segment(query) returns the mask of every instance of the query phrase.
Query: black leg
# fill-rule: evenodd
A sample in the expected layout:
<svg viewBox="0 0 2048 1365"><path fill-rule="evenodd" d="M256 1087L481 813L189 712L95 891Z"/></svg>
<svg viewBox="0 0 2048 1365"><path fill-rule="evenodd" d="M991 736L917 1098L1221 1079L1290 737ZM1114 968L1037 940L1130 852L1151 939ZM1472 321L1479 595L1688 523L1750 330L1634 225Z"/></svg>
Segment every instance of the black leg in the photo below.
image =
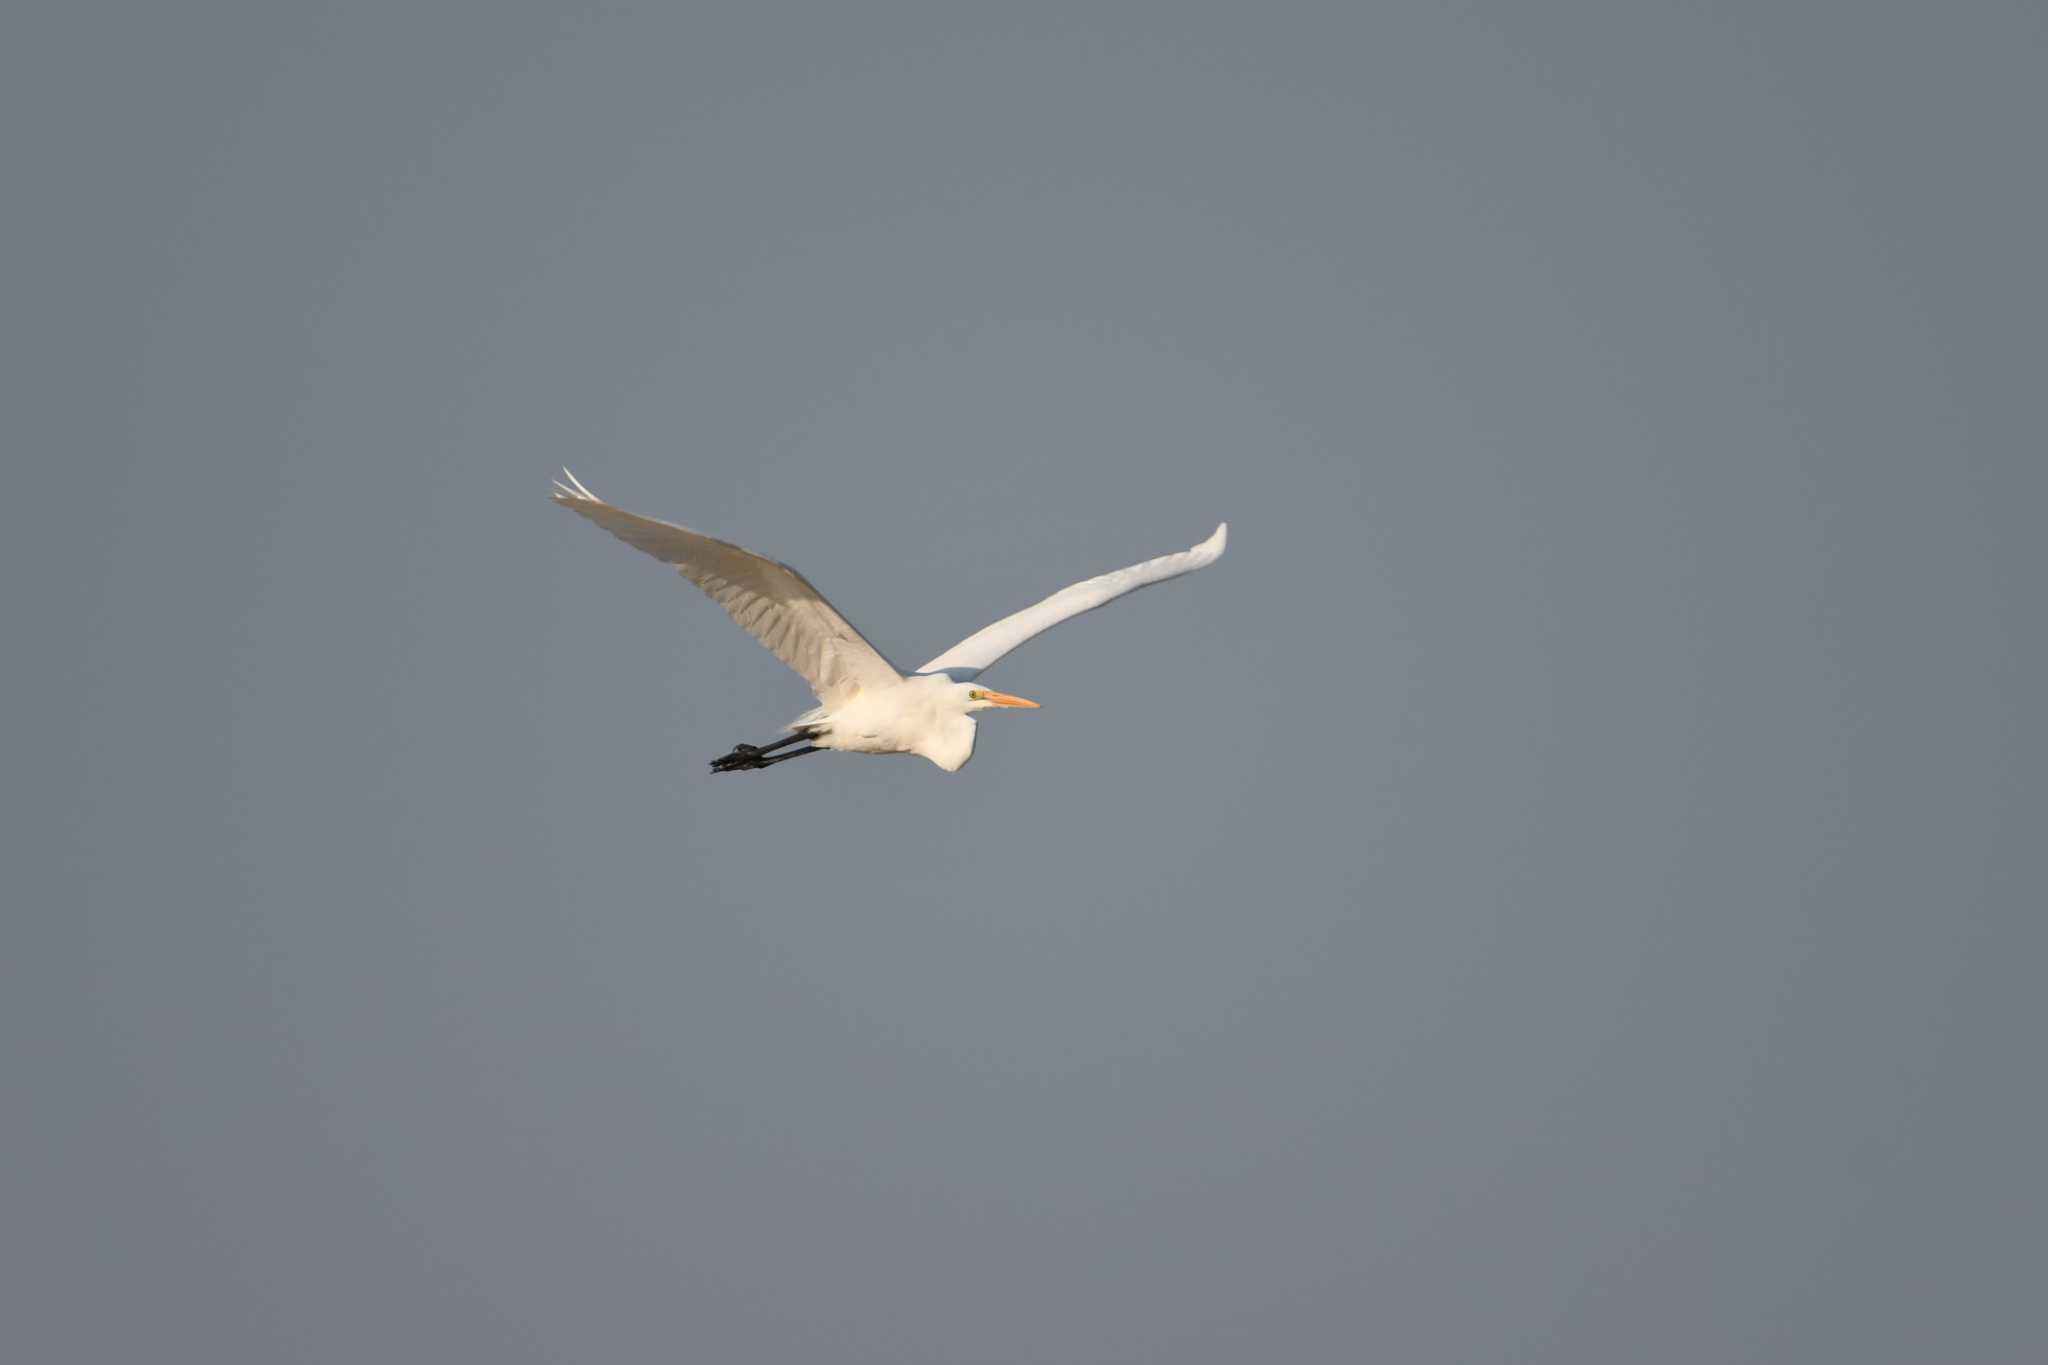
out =
<svg viewBox="0 0 2048 1365"><path fill-rule="evenodd" d="M764 746L739 744L729 753L711 761L711 770L717 772L746 770L769 765L763 761L764 756L791 745L809 740L812 736L806 733L794 733Z"/></svg>
<svg viewBox="0 0 2048 1365"><path fill-rule="evenodd" d="M712 762L711 767L714 772L746 771L766 768L790 759L819 751L816 745L768 756L761 749L748 752L736 751Z"/></svg>

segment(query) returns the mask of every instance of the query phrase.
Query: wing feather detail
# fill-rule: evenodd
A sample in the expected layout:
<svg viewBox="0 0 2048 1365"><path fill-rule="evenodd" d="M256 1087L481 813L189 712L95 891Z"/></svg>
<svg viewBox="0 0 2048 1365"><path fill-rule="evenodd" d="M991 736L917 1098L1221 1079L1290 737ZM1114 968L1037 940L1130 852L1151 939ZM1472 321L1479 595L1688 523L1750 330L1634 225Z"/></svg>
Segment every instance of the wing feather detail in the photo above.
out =
<svg viewBox="0 0 2048 1365"><path fill-rule="evenodd" d="M1019 645L1059 623L1096 608L1137 589L1195 571L1215 562L1224 552L1227 541L1227 523L1221 523L1207 540L1185 551L1167 555L1076 583L967 637L917 670L920 674L945 673L960 681L968 681Z"/></svg>
<svg viewBox="0 0 2048 1365"><path fill-rule="evenodd" d="M735 545L670 523L628 513L600 499L566 469L554 485L552 500L586 518L627 544L671 566L697 586L774 655L804 678L822 703L835 706L861 689L893 685L902 679L896 669L795 569Z"/></svg>

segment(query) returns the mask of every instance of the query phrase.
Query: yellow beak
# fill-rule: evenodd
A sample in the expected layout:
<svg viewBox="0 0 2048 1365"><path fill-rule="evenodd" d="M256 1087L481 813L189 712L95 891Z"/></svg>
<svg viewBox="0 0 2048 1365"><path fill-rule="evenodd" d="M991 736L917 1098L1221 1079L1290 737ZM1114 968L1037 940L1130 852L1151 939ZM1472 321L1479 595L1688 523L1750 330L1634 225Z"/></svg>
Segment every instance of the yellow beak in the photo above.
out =
<svg viewBox="0 0 2048 1365"><path fill-rule="evenodd" d="M983 690L983 699L995 705L1005 707L1038 709L1040 704L1034 701L994 691Z"/></svg>

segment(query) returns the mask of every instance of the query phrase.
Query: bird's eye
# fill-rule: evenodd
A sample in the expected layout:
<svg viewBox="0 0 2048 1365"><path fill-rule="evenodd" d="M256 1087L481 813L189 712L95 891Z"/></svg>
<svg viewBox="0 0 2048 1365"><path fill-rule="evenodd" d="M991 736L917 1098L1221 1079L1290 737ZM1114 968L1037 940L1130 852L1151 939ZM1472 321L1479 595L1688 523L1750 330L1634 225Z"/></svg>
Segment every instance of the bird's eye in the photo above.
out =
<svg viewBox="0 0 2048 1365"><path fill-rule="evenodd" d="M970 690L970 699L977 700L985 700L987 696L986 692L979 690Z"/></svg>

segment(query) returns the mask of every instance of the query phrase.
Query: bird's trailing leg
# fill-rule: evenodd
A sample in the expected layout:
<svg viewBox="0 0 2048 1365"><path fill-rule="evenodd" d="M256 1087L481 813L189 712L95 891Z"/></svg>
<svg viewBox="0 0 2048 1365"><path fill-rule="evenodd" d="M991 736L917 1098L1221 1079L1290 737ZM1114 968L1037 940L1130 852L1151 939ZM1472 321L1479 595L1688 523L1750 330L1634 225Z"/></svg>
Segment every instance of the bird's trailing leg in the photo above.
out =
<svg viewBox="0 0 2048 1365"><path fill-rule="evenodd" d="M742 771L769 766L784 759L815 750L804 749L775 758L765 757L780 749L810 739L810 734L799 731L765 746L740 744L727 754L711 761L712 772Z"/></svg>
<svg viewBox="0 0 2048 1365"><path fill-rule="evenodd" d="M816 745L771 755L757 749L750 753L740 753L730 754L714 761L711 766L714 772L727 772L765 769L793 758L821 751Z"/></svg>
<svg viewBox="0 0 2048 1365"><path fill-rule="evenodd" d="M803 748L795 749L760 760L757 766L764 768L778 764L800 756L822 751L818 746L808 746Z"/></svg>

